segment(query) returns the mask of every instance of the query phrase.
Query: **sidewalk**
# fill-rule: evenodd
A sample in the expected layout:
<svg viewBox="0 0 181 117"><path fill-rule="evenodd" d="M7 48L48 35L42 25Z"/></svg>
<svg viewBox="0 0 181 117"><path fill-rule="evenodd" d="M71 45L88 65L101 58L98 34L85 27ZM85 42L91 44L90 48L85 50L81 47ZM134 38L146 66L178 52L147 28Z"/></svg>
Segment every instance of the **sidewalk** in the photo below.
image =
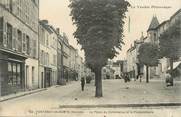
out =
<svg viewBox="0 0 181 117"><path fill-rule="evenodd" d="M76 81L73 81L69 82L65 85L54 85L50 87L46 88L37 89L29 91L20 92L12 94L8 94L10 95L0 97L0 102L1 102L13 99L25 96L37 93L50 89L50 90L55 88L66 87L68 85L74 84L75 82Z"/></svg>
<svg viewBox="0 0 181 117"><path fill-rule="evenodd" d="M21 92L16 93L5 96L0 97L0 102L6 101L9 100L20 97L32 94L36 93L47 90L46 88L41 88L43 89L38 89L29 91Z"/></svg>

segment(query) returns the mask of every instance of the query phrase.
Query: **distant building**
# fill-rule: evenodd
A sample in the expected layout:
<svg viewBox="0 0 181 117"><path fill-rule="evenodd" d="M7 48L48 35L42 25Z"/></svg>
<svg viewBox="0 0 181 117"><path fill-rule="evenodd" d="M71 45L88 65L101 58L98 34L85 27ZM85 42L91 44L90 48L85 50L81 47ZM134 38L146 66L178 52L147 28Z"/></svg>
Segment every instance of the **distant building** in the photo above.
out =
<svg viewBox="0 0 181 117"><path fill-rule="evenodd" d="M158 22L157 17L153 17L152 21L151 22L150 26L147 32L148 38L145 40L152 43L158 44L160 43L159 40L160 35L167 29L177 20L181 20L181 9L179 9L175 14L170 17L170 19L165 21L160 24ZM169 59L164 57L165 58L160 59L160 61L157 67L150 67L149 71L150 77L151 78L156 78L154 77L161 78L162 78L167 70L170 68L170 64ZM176 60L175 62L177 62Z"/></svg>
<svg viewBox="0 0 181 117"><path fill-rule="evenodd" d="M141 65L140 64L137 57L139 48L141 44L146 42L155 44L159 45L159 38L162 33L177 20L181 20L181 9L179 9L174 15L170 17L170 19L165 21L160 24L158 21L157 17L155 15L152 19L151 22L147 31L147 36L145 37L142 36L140 39L135 41L133 46L130 46L132 47L128 49L127 54L127 71L131 76L132 77L136 77L139 73L143 73L145 78L146 76L146 67ZM164 75L167 70L169 70L170 66L170 64L169 59L164 57L165 58L160 59L159 62L158 66L153 67L149 67L149 78L163 78ZM177 62L176 60L175 62ZM178 63L177 65L179 65Z"/></svg>
<svg viewBox="0 0 181 117"><path fill-rule="evenodd" d="M76 68L76 72L78 73L78 79L82 79L80 78L83 77L83 71L84 71L82 66L83 60L83 59L78 53L78 49L76 52L76 66L75 64Z"/></svg>
<svg viewBox="0 0 181 117"><path fill-rule="evenodd" d="M132 46L128 49L127 54L127 63L126 61L127 67L127 72L131 78L136 78L139 74L143 73L143 67L139 62L138 58L139 52L139 48L144 41L145 39L143 35L143 32L142 35L140 39L135 41L134 40L134 45L130 45Z"/></svg>
<svg viewBox="0 0 181 117"><path fill-rule="evenodd" d="M57 75L58 79L57 77L58 81L58 85L65 85L65 81L63 75L63 70L64 72L63 67L63 37L60 33L59 29L57 29L58 35L57 50L57 68L58 74Z"/></svg>
<svg viewBox="0 0 181 117"><path fill-rule="evenodd" d="M40 64L39 71L39 75L41 87L49 87L53 85L56 85L58 81L57 78L57 52L58 36L56 30L50 25L49 25L47 20L42 20L41 22L40 20L39 31L39 37L40 41L39 50L39 66Z"/></svg>
<svg viewBox="0 0 181 117"><path fill-rule="evenodd" d="M70 65L69 60L70 62L69 58L70 60L70 46L68 40L68 38L64 32L63 35L63 77L67 83L69 80L69 75L70 69Z"/></svg>
<svg viewBox="0 0 181 117"><path fill-rule="evenodd" d="M77 80L78 76L78 72L76 70L76 53L77 55L76 51L77 51L71 44L70 46L70 52L69 50L70 54L69 53L70 57L69 62L70 71L70 75L69 75L71 80Z"/></svg>

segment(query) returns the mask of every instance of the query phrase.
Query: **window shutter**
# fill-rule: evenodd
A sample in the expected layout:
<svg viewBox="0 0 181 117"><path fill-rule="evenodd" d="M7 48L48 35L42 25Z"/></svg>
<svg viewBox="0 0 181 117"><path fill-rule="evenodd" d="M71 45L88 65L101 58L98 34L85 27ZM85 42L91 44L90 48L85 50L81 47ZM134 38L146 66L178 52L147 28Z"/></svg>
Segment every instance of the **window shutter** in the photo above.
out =
<svg viewBox="0 0 181 117"><path fill-rule="evenodd" d="M3 21L4 23L3 17L0 17L0 45L3 44L3 27L4 29L3 25Z"/></svg>
<svg viewBox="0 0 181 117"><path fill-rule="evenodd" d="M36 59L36 49L37 45L36 44L36 40L34 40L34 46L33 44L34 52L34 56Z"/></svg>
<svg viewBox="0 0 181 117"><path fill-rule="evenodd" d="M3 24L4 29L3 42L3 46L6 47L7 47L7 23L5 21Z"/></svg>
<svg viewBox="0 0 181 117"><path fill-rule="evenodd" d="M32 49L33 45L32 47L32 41L30 37L29 40L29 49L28 47L29 51L29 55L32 56Z"/></svg>
<svg viewBox="0 0 181 117"><path fill-rule="evenodd" d="M12 33L13 33L12 36L12 47L14 51L16 47L15 42L16 44L16 33L15 35L16 31L16 28L13 28Z"/></svg>
<svg viewBox="0 0 181 117"><path fill-rule="evenodd" d="M22 52L25 53L26 53L26 47L25 49L26 45L25 47L26 40L26 36L23 32L22 37Z"/></svg>
<svg viewBox="0 0 181 117"><path fill-rule="evenodd" d="M18 31L15 27L15 48L16 52L18 49L18 32L16 31Z"/></svg>

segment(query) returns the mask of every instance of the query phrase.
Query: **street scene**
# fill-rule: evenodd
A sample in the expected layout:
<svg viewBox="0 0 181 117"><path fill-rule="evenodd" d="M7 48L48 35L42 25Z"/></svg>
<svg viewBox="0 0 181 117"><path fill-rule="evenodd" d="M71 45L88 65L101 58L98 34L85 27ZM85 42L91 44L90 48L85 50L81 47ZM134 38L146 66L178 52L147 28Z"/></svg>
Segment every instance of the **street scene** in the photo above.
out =
<svg viewBox="0 0 181 117"><path fill-rule="evenodd" d="M137 1L131 0L56 0L52 1L48 0L0 0L0 116L17 116L60 117L131 117L179 117L181 110L181 27L181 9L179 0L171 1L162 3L162 2L155 0L150 1L144 0Z"/></svg>
<svg viewBox="0 0 181 117"><path fill-rule="evenodd" d="M146 83L141 83L137 81L133 81L127 84L122 80L103 80L104 87L103 91L104 93L104 98L97 99L93 98L95 97L91 94L95 92L94 82L86 85L84 93L81 91L80 82L73 82L65 86L59 87L53 87L45 91L38 93L22 97L7 101L1 102L1 106L2 115L6 115L8 116L17 114L16 111L18 111L20 116L25 115L36 115L36 112L44 110L54 111L59 110L69 110L73 109L74 111L78 108L86 108L89 110L98 110L93 108L98 105L100 106L100 110L106 108L105 110L108 110L114 107L118 110L127 109L123 106L127 105L127 107L132 106L131 104L157 104L159 105L168 103L176 103L181 101L181 96L180 91L181 87L181 83L176 83L174 88L170 88L166 87L164 82L158 81L153 81L148 84ZM159 110L151 116L159 116L160 112L158 111L165 111L162 109ZM39 112L37 115L41 116L46 115L46 112ZM166 110L163 116L170 117L170 114L175 114L173 113L168 114ZM169 110L175 110L176 105L171 108L166 107ZM17 110L13 111L9 112L9 110ZM53 115L50 112L49 115ZM180 116L178 115L173 117ZM32 113L29 111L33 111ZM63 113L60 114L64 115Z"/></svg>

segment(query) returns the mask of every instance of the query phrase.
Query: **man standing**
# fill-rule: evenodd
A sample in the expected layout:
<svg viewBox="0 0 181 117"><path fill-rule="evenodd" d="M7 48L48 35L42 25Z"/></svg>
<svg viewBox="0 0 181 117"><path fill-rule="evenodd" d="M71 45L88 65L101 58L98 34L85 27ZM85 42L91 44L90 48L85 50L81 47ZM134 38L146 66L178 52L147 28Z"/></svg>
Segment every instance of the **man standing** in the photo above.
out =
<svg viewBox="0 0 181 117"><path fill-rule="evenodd" d="M168 70L165 75L166 83L167 88L169 86L173 86L173 79L170 74Z"/></svg>
<svg viewBox="0 0 181 117"><path fill-rule="evenodd" d="M84 90L85 80L83 76L81 79L81 86L83 92Z"/></svg>

